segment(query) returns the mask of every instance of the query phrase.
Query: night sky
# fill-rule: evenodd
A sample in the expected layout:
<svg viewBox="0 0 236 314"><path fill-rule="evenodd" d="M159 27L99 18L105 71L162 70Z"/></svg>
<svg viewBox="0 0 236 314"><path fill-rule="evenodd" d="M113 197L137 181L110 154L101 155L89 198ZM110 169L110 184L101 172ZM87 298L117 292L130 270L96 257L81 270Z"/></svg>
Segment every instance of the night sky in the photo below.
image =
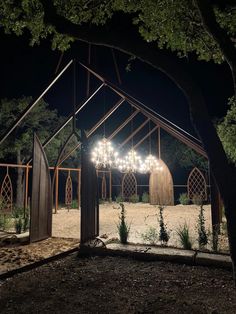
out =
<svg viewBox="0 0 236 314"><path fill-rule="evenodd" d="M1 72L1 87L0 94L1 98L17 98L23 95L37 97L55 76L55 72L61 53L57 51L52 51L48 41L43 41L40 46L30 47L28 36L18 37L11 35L5 35L1 29L1 57L0 62ZM189 117L188 106L182 93L165 75L148 65L137 60L131 62L131 71L126 71L129 56L119 52L115 52L121 76L122 83L121 88L174 123L194 134ZM227 65L214 65L213 63L197 62L192 55L187 62L195 79L201 87L206 98L209 112L212 117L221 117L227 112L227 98L233 95L232 79ZM44 99L50 104L50 108L57 108L60 114L67 115L72 109L73 81L72 68L58 81ZM110 49L92 46L91 55L91 67L111 81L118 85L115 69ZM86 128L91 127L105 110L110 108L116 99L106 90L95 99L78 119L78 125L83 124L86 119L88 125L82 125ZM76 58L80 61L87 63L88 45L83 43L73 45L71 50L64 54L60 69L72 58ZM78 102L85 97L86 83L86 76L84 70L78 69L77 92ZM91 83L92 89L97 86L98 81L92 79ZM130 114L128 105L125 110ZM94 111L91 116L91 107Z"/></svg>

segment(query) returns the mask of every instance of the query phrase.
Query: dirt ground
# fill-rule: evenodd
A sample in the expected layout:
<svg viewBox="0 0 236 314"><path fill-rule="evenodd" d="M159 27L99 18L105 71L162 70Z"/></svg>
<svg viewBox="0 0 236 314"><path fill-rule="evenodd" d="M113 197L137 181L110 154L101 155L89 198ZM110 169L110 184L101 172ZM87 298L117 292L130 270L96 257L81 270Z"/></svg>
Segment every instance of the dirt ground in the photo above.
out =
<svg viewBox="0 0 236 314"><path fill-rule="evenodd" d="M197 237L197 223L199 211L199 206L193 205L188 205L186 206L180 205L174 206L166 206L164 209L164 219L170 234L170 239L168 245L178 247L180 247L179 239L176 232L178 228L186 222L189 227L191 239L193 243L193 248L198 248ZM130 226L129 242L138 243L144 243L142 236L149 228L151 226L159 228L158 221L158 207L149 204L137 203L125 203L127 221ZM58 213L53 215L53 236L58 237L80 238L80 210L72 209L69 211L65 209L60 209ZM118 217L120 213L120 206L116 203L106 203L100 205L100 236L105 234L110 238L117 238L118 234L117 229ZM210 205L206 205L204 208L205 223L207 232L211 233L211 218ZM221 243L223 251L227 251L227 239L222 239ZM209 243L208 248L211 249L211 243Z"/></svg>
<svg viewBox="0 0 236 314"><path fill-rule="evenodd" d="M16 276L7 280L0 282L0 312L6 314L55 313L59 314L80 313L123 313L172 313L190 313L194 314L209 313L227 313L232 314L236 313L236 291L233 285L231 272L224 270L202 267L197 267L159 262L142 262L126 258L112 257L98 257L79 259L75 254L43 266L37 269Z"/></svg>
<svg viewBox="0 0 236 314"><path fill-rule="evenodd" d="M78 239L67 239L55 238L51 238L46 240L26 245L12 244L0 248L0 274L8 271L14 269L21 267L25 265L30 264L43 259L49 257L79 246ZM1 314L1 307L0 312Z"/></svg>

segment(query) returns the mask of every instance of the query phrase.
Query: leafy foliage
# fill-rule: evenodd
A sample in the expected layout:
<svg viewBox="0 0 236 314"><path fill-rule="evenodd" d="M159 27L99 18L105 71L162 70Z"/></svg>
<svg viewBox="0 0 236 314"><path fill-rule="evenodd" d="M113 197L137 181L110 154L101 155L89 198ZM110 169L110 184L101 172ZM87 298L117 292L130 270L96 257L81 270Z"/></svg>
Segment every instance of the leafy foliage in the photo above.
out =
<svg viewBox="0 0 236 314"><path fill-rule="evenodd" d="M135 194L134 194L130 196L129 200L131 203L135 203L139 202L139 195Z"/></svg>
<svg viewBox="0 0 236 314"><path fill-rule="evenodd" d="M146 192L145 191L142 195L142 202L145 203L149 203L149 194Z"/></svg>
<svg viewBox="0 0 236 314"><path fill-rule="evenodd" d="M159 239L159 234L156 228L152 226L150 226L145 232L141 234L141 237L146 244L147 242L151 244L152 245L154 245L158 243Z"/></svg>
<svg viewBox="0 0 236 314"><path fill-rule="evenodd" d="M179 196L179 200L180 204L184 205L188 205L190 201L187 193L181 193Z"/></svg>
<svg viewBox="0 0 236 314"><path fill-rule="evenodd" d="M120 203L121 211L119 218L119 222L117 226L118 231L119 235L120 241L122 244L126 244L127 242L130 230L130 224L129 227L126 221L125 210L124 204L122 203Z"/></svg>
<svg viewBox="0 0 236 314"><path fill-rule="evenodd" d="M208 61L213 60L219 64L224 59L217 44L205 29L194 1L182 0L128 0L116 0L112 1L108 0L99 1L73 0L64 1L60 0L54 0L52 4L45 1L36 0L12 1L8 0L0 2L0 8L1 24L4 28L6 33L13 33L20 35L27 30L31 33L31 45L39 44L41 40L47 37L51 38L53 49L57 48L61 50L67 50L74 38L69 34L64 34L63 31L58 31L53 19L48 23L47 18L53 13L58 17L70 22L75 25L90 24L103 25L117 12L122 12L129 16L143 38L148 42L156 42L159 48L167 48L177 52L181 56L186 56L192 52L196 52L199 59ZM216 19L222 29L226 30L230 37L235 37L236 31L236 11L233 7L227 6L215 6L214 11Z"/></svg>
<svg viewBox="0 0 236 314"><path fill-rule="evenodd" d="M57 110L50 110L48 104L41 99L37 104L22 121L9 137L2 143L0 154L0 158L5 160L10 159L11 161L16 162L16 155L20 156L20 161L17 162L23 162L30 158L32 154L33 138L33 134L35 131L43 143L63 121L63 117L58 116ZM3 135L4 131L18 118L20 114L32 101L32 97L23 97L19 99L2 99L0 102L0 136ZM57 158L61 146L65 141L71 131L71 127L69 126L63 129L51 142L46 148L46 153L50 164L54 164Z"/></svg>
<svg viewBox="0 0 236 314"><path fill-rule="evenodd" d="M198 216L198 226L197 224L198 232L198 239L199 247L201 248L208 244L208 238L205 227L205 223L204 210L202 204L200 207L200 212Z"/></svg>
<svg viewBox="0 0 236 314"><path fill-rule="evenodd" d="M164 208L163 206L159 206L159 224L160 230L159 235L159 239L162 245L167 245L168 242L170 237L169 232L167 230L167 226L164 222L163 213Z"/></svg>
<svg viewBox="0 0 236 314"><path fill-rule="evenodd" d="M223 120L218 123L217 127L217 131L219 136L221 140L226 153L229 160L236 165L236 102L234 98L230 98L229 101L229 108L226 115Z"/></svg>

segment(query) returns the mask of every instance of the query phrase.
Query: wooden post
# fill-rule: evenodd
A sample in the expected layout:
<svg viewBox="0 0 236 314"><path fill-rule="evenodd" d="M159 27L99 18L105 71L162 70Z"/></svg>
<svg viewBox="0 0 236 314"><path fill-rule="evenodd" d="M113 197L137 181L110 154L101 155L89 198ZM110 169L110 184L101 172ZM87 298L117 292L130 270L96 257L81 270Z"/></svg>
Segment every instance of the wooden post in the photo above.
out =
<svg viewBox="0 0 236 314"><path fill-rule="evenodd" d="M160 135L160 127L158 127L158 158L161 159L161 150Z"/></svg>
<svg viewBox="0 0 236 314"><path fill-rule="evenodd" d="M78 208L80 208L80 200L81 186L81 172L79 169L78 174L78 188L77 192L78 196Z"/></svg>
<svg viewBox="0 0 236 314"><path fill-rule="evenodd" d="M58 173L59 175L58 167L56 167L56 173L55 188L55 214L57 213L58 209L58 191L59 181L59 177Z"/></svg>
<svg viewBox="0 0 236 314"><path fill-rule="evenodd" d="M112 174L110 169L109 176L109 201L112 202Z"/></svg>
<svg viewBox="0 0 236 314"><path fill-rule="evenodd" d="M26 165L25 174L25 195L24 204L24 208L25 210L28 206L28 189L29 173L29 164Z"/></svg>
<svg viewBox="0 0 236 314"><path fill-rule="evenodd" d="M212 229L216 228L220 223L222 219L222 203L219 194L218 188L215 182L215 180L211 175L211 207L212 225Z"/></svg>

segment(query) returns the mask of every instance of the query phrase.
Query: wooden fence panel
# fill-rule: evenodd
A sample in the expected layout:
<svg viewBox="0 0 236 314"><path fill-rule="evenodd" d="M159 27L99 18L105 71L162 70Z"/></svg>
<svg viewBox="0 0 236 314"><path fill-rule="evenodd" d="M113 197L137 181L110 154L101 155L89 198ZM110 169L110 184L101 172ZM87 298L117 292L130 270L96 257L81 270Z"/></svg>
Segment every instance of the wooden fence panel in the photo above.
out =
<svg viewBox="0 0 236 314"><path fill-rule="evenodd" d="M46 155L45 154L42 146L36 134L34 136L33 159L32 187L31 205L30 212L30 242L34 242L45 239L51 236L52 230L52 205L51 182L49 168Z"/></svg>

